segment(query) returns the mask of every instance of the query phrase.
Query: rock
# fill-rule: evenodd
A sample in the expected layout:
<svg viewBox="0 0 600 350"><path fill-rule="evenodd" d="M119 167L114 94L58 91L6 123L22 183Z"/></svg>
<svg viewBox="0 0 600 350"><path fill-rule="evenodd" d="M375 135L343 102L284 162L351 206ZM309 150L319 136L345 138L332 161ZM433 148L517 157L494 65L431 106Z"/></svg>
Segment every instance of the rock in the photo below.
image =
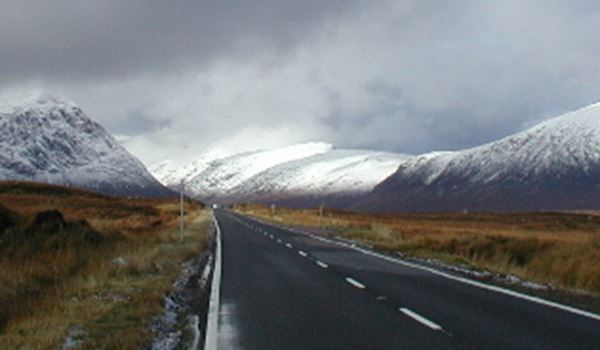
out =
<svg viewBox="0 0 600 350"><path fill-rule="evenodd" d="M35 217L33 221L27 229L28 232L35 235L40 234L50 235L55 234L59 232L65 228L66 224L64 217L60 211L56 210L50 210L38 213Z"/></svg>
<svg viewBox="0 0 600 350"><path fill-rule="evenodd" d="M0 205L0 233L4 232L7 229L12 227L16 225L16 221L15 214L6 208L4 206Z"/></svg>

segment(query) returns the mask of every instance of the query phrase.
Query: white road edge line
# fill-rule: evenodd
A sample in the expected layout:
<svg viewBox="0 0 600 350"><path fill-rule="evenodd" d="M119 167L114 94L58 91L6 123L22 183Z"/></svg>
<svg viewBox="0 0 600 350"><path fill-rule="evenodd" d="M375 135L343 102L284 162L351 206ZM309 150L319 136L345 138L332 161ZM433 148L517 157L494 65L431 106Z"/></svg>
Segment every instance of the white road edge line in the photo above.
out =
<svg viewBox="0 0 600 350"><path fill-rule="evenodd" d="M303 251L299 250L301 251L298 251L298 254L304 257L308 256L307 255L307 253Z"/></svg>
<svg viewBox="0 0 600 350"><path fill-rule="evenodd" d="M442 327L428 319L406 308L400 308L399 310L406 315L410 317L420 323L434 330L438 331L442 330Z"/></svg>
<svg viewBox="0 0 600 350"><path fill-rule="evenodd" d="M189 349L197 349L199 345L200 339L199 322L199 318L197 315L193 315L191 319L189 326L193 335L192 342L189 347Z"/></svg>
<svg viewBox="0 0 600 350"><path fill-rule="evenodd" d="M319 266L325 269L328 268L328 265L322 262L317 260L316 263Z"/></svg>
<svg viewBox="0 0 600 350"><path fill-rule="evenodd" d="M365 285L361 283L350 277L346 277L346 279L345 280L350 284L357 288L361 289L365 289L366 287Z"/></svg>
<svg viewBox="0 0 600 350"><path fill-rule="evenodd" d="M219 224L213 212L212 216L216 231L215 248L215 262L211 287L211 291L209 299L209 302L204 350L217 350L218 332L218 322L220 306L220 291L221 283L222 261L222 251L221 232Z"/></svg>
<svg viewBox="0 0 600 350"><path fill-rule="evenodd" d="M321 241L348 248L370 256L376 257L384 260L427 272L468 285L479 288L484 289L542 305L595 320L600 322L600 314L598 314L544 299L496 286L487 284L469 279L452 275L448 273L414 263L408 262L387 256L381 254L348 244L330 240L305 232L298 230L294 230L280 226L279 227L288 231L305 235ZM258 220L256 220L266 225L277 226Z"/></svg>

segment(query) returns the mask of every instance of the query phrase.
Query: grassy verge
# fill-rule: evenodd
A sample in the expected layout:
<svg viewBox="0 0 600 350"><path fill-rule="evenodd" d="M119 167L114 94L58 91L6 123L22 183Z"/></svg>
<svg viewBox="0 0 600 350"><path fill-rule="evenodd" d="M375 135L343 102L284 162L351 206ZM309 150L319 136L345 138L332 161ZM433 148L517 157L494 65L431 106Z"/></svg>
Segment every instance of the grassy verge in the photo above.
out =
<svg viewBox="0 0 600 350"><path fill-rule="evenodd" d="M181 242L177 233L178 205L176 201L139 199L116 199L85 192L32 184L0 183L0 259L0 349L61 349L67 338L74 349L134 349L147 342L150 336L148 328L151 319L163 311L163 296L171 290L173 282L181 272L181 263L200 253L205 247L209 224L208 213L194 203L186 203L187 219L187 237ZM58 210L50 215L48 210Z"/></svg>
<svg viewBox="0 0 600 350"><path fill-rule="evenodd" d="M424 214L373 215L327 210L321 218L317 210L300 210L278 209L274 212L269 208L252 205L237 208L240 212L291 225L310 227L322 227L339 236L368 244L379 250L400 252L417 257L438 259L448 263L461 264L498 273L514 275L524 279L568 289L588 292L596 295L600 295L600 217L591 213L582 214L570 213L492 214L471 213L467 214Z"/></svg>

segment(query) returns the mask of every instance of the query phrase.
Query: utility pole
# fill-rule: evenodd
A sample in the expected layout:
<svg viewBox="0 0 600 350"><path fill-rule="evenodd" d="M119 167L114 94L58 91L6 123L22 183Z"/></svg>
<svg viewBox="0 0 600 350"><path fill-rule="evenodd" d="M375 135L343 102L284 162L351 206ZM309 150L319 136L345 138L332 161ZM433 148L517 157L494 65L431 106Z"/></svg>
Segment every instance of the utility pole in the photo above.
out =
<svg viewBox="0 0 600 350"><path fill-rule="evenodd" d="M180 241L183 241L184 237L184 182L185 181L181 180L180 187Z"/></svg>

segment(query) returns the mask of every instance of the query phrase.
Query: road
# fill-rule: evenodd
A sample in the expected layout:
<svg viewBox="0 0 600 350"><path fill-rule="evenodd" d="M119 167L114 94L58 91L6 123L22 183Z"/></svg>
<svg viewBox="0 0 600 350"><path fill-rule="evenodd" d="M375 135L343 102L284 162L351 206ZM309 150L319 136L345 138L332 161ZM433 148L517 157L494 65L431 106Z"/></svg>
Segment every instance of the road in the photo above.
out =
<svg viewBox="0 0 600 350"><path fill-rule="evenodd" d="M462 278L403 263L363 249L356 249L314 236L289 231L219 209L215 214L221 230L222 248L222 276L220 288L217 341L218 349L278 350L307 349L594 349L600 349L600 316L565 307L504 290L473 284Z"/></svg>

